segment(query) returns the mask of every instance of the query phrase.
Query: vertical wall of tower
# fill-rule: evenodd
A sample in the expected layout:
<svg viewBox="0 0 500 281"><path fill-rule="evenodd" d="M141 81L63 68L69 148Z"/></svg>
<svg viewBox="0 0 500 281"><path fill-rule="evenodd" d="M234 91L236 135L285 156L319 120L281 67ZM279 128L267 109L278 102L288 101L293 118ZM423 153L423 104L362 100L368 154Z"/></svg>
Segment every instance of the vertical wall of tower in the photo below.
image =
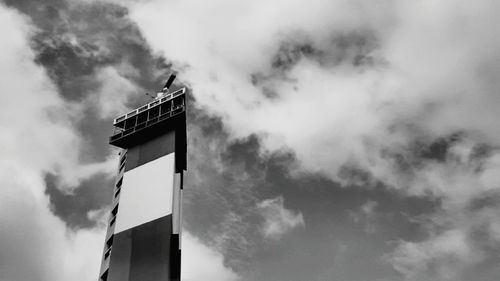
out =
<svg viewBox="0 0 500 281"><path fill-rule="evenodd" d="M183 181L183 172L186 168L186 136L185 115L181 115L175 122L171 122L161 134L153 134L128 148L121 151L117 177L115 184L111 215L109 219L108 229L103 253L100 280L105 281L139 281L180 280L181 256L180 234L181 230L181 205Z"/></svg>

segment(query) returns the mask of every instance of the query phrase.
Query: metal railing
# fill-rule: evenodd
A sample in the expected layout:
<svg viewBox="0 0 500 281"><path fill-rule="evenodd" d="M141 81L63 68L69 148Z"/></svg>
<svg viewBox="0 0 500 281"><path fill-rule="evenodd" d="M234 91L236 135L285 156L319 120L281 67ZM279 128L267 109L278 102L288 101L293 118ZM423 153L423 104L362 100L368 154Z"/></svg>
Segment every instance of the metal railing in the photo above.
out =
<svg viewBox="0 0 500 281"><path fill-rule="evenodd" d="M114 120L113 124L115 125L125 120L130 117L132 117L136 115L141 112L145 111L158 105L166 102L172 100L172 99L185 93L186 92L186 88L184 87L159 99L155 100L128 113L118 117Z"/></svg>
<svg viewBox="0 0 500 281"><path fill-rule="evenodd" d="M162 120L175 116L180 113L184 111L186 105L182 104L177 106L170 111L168 111L155 117L148 119L147 120L136 125L128 129L124 129L119 131L110 137L110 141L114 141L121 138L134 133L142 129L150 126Z"/></svg>

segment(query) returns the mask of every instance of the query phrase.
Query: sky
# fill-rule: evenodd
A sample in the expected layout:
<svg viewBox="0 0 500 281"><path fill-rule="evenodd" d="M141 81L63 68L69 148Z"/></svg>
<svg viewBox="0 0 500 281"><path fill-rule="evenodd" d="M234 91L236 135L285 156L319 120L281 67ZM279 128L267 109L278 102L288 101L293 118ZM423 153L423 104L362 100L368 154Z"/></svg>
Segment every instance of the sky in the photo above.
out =
<svg viewBox="0 0 500 281"><path fill-rule="evenodd" d="M492 0L469 1L323 0L227 1L177 0L1 0L0 5L0 78L0 281L20 281L97 280L119 151L107 144L114 118L149 101L144 93L157 91L172 72L177 75L176 86L188 86L188 163L183 200L182 275L184 281L470 281L492 281L500 278L500 132L497 127L500 119L500 2Z"/></svg>

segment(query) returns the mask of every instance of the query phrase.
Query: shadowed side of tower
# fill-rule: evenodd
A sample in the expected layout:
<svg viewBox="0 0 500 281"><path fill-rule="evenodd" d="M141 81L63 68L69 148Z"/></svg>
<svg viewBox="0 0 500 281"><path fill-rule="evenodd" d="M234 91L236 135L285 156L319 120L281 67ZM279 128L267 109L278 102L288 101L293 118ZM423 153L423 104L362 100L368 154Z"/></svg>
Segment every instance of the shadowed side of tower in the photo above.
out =
<svg viewBox="0 0 500 281"><path fill-rule="evenodd" d="M106 281L153 281L180 280L181 256L180 240L181 222L181 206L183 182L183 173L186 169L186 88L181 88L169 94L163 92L159 93L155 100L128 113L114 120L115 133L110 139L110 144L121 148L117 179L114 187L113 208L110 215L99 280Z"/></svg>

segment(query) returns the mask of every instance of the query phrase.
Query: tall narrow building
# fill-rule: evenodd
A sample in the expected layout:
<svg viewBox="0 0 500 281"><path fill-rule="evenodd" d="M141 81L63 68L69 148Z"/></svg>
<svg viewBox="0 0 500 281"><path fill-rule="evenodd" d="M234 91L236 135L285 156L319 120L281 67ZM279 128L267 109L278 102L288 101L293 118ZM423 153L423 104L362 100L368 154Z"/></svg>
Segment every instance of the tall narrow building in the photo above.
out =
<svg viewBox="0 0 500 281"><path fill-rule="evenodd" d="M99 281L155 281L180 280L180 265L181 205L183 182L183 173L186 169L186 87L169 92L168 88L173 80L172 76L163 89L154 100L114 120L115 131L110 140L111 145L121 148L118 171L114 188L113 205L108 224Z"/></svg>

